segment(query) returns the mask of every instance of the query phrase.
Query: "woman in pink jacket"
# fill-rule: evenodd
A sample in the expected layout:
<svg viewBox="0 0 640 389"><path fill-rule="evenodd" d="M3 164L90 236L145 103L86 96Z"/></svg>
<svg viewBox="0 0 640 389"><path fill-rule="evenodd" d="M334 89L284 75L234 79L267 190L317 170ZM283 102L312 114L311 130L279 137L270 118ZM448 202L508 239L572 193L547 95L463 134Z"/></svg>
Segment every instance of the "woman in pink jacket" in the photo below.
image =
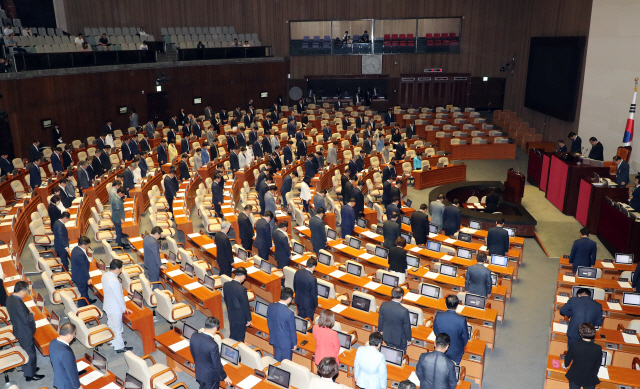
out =
<svg viewBox="0 0 640 389"><path fill-rule="evenodd" d="M313 328L313 334L316 344L316 349L314 353L314 360L317 365L326 357L334 357L338 361L339 361L338 357L340 346L337 332L332 329L335 323L334 313L330 310L326 309L322 311L317 324Z"/></svg>

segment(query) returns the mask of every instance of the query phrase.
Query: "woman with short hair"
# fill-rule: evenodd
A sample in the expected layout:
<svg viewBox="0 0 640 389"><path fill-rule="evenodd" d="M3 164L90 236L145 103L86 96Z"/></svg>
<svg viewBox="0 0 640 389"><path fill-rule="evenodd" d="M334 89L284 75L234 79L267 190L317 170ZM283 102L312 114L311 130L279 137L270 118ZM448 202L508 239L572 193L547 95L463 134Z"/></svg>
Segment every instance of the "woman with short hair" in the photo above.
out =
<svg viewBox="0 0 640 389"><path fill-rule="evenodd" d="M343 387L339 384L334 382L335 377L339 374L339 365L334 357L326 357L322 359L318 365L318 373L319 377L313 377L310 383L309 389L340 389Z"/></svg>

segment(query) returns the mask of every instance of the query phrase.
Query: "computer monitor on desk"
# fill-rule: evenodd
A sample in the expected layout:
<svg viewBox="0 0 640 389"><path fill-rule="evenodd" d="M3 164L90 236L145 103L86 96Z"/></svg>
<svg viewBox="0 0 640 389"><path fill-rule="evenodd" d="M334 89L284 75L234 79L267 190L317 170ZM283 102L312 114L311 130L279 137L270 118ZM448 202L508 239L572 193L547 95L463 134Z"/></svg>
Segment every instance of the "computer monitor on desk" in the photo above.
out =
<svg viewBox="0 0 640 389"><path fill-rule="evenodd" d="M460 248L458 248L457 251L457 257L470 260L472 259L472 251L468 249Z"/></svg>
<svg viewBox="0 0 640 389"><path fill-rule="evenodd" d="M333 239L333 240L337 239L338 236L336 231L330 228L327 231L327 236L329 239Z"/></svg>
<svg viewBox="0 0 640 389"><path fill-rule="evenodd" d="M285 388L289 388L290 382L290 372L287 371L272 365L269 365L267 375L267 381L268 381L280 387Z"/></svg>
<svg viewBox="0 0 640 389"><path fill-rule="evenodd" d="M375 251L375 255L381 258L386 259L387 259L389 250L383 247L376 246Z"/></svg>
<svg viewBox="0 0 640 389"><path fill-rule="evenodd" d="M188 263L185 264L184 273L190 277L193 277L194 275L194 266Z"/></svg>
<svg viewBox="0 0 640 389"><path fill-rule="evenodd" d="M417 269L418 268L420 267L420 259L417 257L409 254L408 253L406 257L407 263L407 265Z"/></svg>
<svg viewBox="0 0 640 389"><path fill-rule="evenodd" d="M452 277L456 277L457 273L457 267L452 265L442 264L440 266L440 274Z"/></svg>
<svg viewBox="0 0 640 389"><path fill-rule="evenodd" d="M578 266L576 274L576 277L583 278L592 279L596 279L597 277L597 269L595 268L590 267Z"/></svg>
<svg viewBox="0 0 640 389"><path fill-rule="evenodd" d="M372 302L368 299L364 298L360 296L353 296L352 299L352 305L351 303L352 308L354 308L362 311L369 312L370 308L370 303Z"/></svg>
<svg viewBox="0 0 640 389"><path fill-rule="evenodd" d="M224 343L221 343L221 350L220 354L223 359L237 367L239 363L239 350L236 349Z"/></svg>
<svg viewBox="0 0 640 389"><path fill-rule="evenodd" d="M472 235L470 234L459 232L458 235L458 240L461 240L459 241L470 243L472 239Z"/></svg>
<svg viewBox="0 0 640 389"><path fill-rule="evenodd" d="M318 296L323 298L328 299L330 294L330 288L326 286L319 283L317 285L317 292Z"/></svg>
<svg viewBox="0 0 640 389"><path fill-rule="evenodd" d="M404 224L408 226L410 226L411 222L411 220L408 216L404 215L402 217L402 224Z"/></svg>
<svg viewBox="0 0 640 389"><path fill-rule="evenodd" d="M296 331L302 334L306 334L307 332L308 324L307 320L297 316L295 316L295 323Z"/></svg>
<svg viewBox="0 0 640 389"><path fill-rule="evenodd" d="M438 234L438 226L437 226L433 224L429 224L429 233L436 234Z"/></svg>
<svg viewBox="0 0 640 389"><path fill-rule="evenodd" d="M349 241L349 247L353 248L357 250L360 250L361 246L361 241L353 237L351 237Z"/></svg>
<svg viewBox="0 0 640 389"><path fill-rule="evenodd" d="M615 261L614 259L615 264L629 264L629 265L633 264L634 256L633 254L624 254L618 253L616 254L615 255Z"/></svg>
<svg viewBox="0 0 640 389"><path fill-rule="evenodd" d="M347 273L357 277L360 277L362 274L362 267L357 264L350 262L346 264L346 267Z"/></svg>
<svg viewBox="0 0 640 389"><path fill-rule="evenodd" d="M383 273L381 282L382 284L393 288L394 287L398 286L399 282L399 277L387 273Z"/></svg>
<svg viewBox="0 0 640 389"><path fill-rule="evenodd" d="M293 250L296 254L303 255L304 253L304 247L301 243L297 242L293 242Z"/></svg>
<svg viewBox="0 0 640 389"><path fill-rule="evenodd" d="M134 292L132 300L134 304L136 304L141 310L143 307L143 297L139 290L138 292L137 290Z"/></svg>
<svg viewBox="0 0 640 389"><path fill-rule="evenodd" d="M439 299L441 291L441 288L433 285L427 284L422 284L420 292L421 295L432 298L437 299Z"/></svg>
<svg viewBox="0 0 640 389"><path fill-rule="evenodd" d="M476 295L470 293L466 293L465 298L464 305L468 307L476 308L480 309L484 309L486 304L486 298L482 296Z"/></svg>
<svg viewBox="0 0 640 389"><path fill-rule="evenodd" d="M338 336L340 346L348 351L351 347L352 338L349 334L338 331L336 331Z"/></svg>
<svg viewBox="0 0 640 389"><path fill-rule="evenodd" d="M379 235L383 235L383 226L379 225L377 225L376 229L376 233Z"/></svg>
<svg viewBox="0 0 640 389"><path fill-rule="evenodd" d="M409 311L410 317L410 322L411 326L416 327L418 326L418 321L419 317L417 313Z"/></svg>
<svg viewBox="0 0 640 389"><path fill-rule="evenodd" d="M412 202L412 200L408 199L405 200L405 205L407 208L411 208Z"/></svg>
<svg viewBox="0 0 640 389"><path fill-rule="evenodd" d="M428 242L427 240L427 249L436 252L440 252L441 243L439 242L429 240Z"/></svg>
<svg viewBox="0 0 640 389"><path fill-rule="evenodd" d="M169 250L168 261L174 265L178 264L177 263L177 258L176 254Z"/></svg>
<svg viewBox="0 0 640 389"><path fill-rule="evenodd" d="M380 351L385 358L386 362L398 366L402 366L402 362L404 354L405 353L401 350L391 347L385 345L381 345Z"/></svg>
<svg viewBox="0 0 640 389"><path fill-rule="evenodd" d="M143 385L142 382L132 376L128 373L126 373L126 375L124 385L124 389L143 389Z"/></svg>
<svg viewBox="0 0 640 389"><path fill-rule="evenodd" d="M508 257L506 256L494 254L491 257L491 264L494 265L506 267L508 266Z"/></svg>
<svg viewBox="0 0 640 389"><path fill-rule="evenodd" d="M331 258L329 255L322 253L321 252L318 256L318 262L326 266L330 266L331 264Z"/></svg>
<svg viewBox="0 0 640 389"><path fill-rule="evenodd" d="M573 286L572 291L572 297L577 297L578 295L578 290L582 289L586 289L590 291L590 296L593 300L594 298L594 288L590 287L582 286Z"/></svg>
<svg viewBox="0 0 640 389"><path fill-rule="evenodd" d="M94 368L96 368L101 374L106 375L108 370L107 365L107 358L98 352L94 350L91 362Z"/></svg>
<svg viewBox="0 0 640 389"><path fill-rule="evenodd" d="M498 276L497 274L492 272L491 274L492 286L497 286L498 284Z"/></svg>
<svg viewBox="0 0 640 389"><path fill-rule="evenodd" d="M267 315L268 303L264 303L260 301L256 301L255 309L255 313L266 318Z"/></svg>
<svg viewBox="0 0 640 389"><path fill-rule="evenodd" d="M640 293L624 292L623 293L622 305L629 305L633 306L640 307Z"/></svg>
<svg viewBox="0 0 640 389"><path fill-rule="evenodd" d="M270 263L265 260L262 260L260 263L260 270L267 274L271 274L272 266Z"/></svg>
<svg viewBox="0 0 640 389"><path fill-rule="evenodd" d="M215 279L212 277L208 275L206 275L204 279L204 286L213 291L215 288Z"/></svg>
<svg viewBox="0 0 640 389"><path fill-rule="evenodd" d="M516 236L515 233L516 232L515 228L507 227L503 227L508 233L510 238L512 238Z"/></svg>
<svg viewBox="0 0 640 389"><path fill-rule="evenodd" d="M482 225L481 222L474 220L470 220L469 223L469 228L477 230L481 230Z"/></svg>
<svg viewBox="0 0 640 389"><path fill-rule="evenodd" d="M401 233L401 237L403 237L406 241L407 244L412 244L412 235L407 233Z"/></svg>
<svg viewBox="0 0 640 389"><path fill-rule="evenodd" d="M239 259L244 262L247 260L248 256L247 251L241 248L239 248L237 253L238 259Z"/></svg>
<svg viewBox="0 0 640 389"><path fill-rule="evenodd" d="M198 332L198 330L194 327L186 323L184 323L182 332L182 336L186 339L191 339L192 335Z"/></svg>
<svg viewBox="0 0 640 389"><path fill-rule="evenodd" d="M368 224L368 221L365 219L361 218L357 220L357 224L359 228L360 227L366 229Z"/></svg>
<svg viewBox="0 0 640 389"><path fill-rule="evenodd" d="M607 351L602 351L601 365L602 367L606 367L607 358L608 354Z"/></svg>

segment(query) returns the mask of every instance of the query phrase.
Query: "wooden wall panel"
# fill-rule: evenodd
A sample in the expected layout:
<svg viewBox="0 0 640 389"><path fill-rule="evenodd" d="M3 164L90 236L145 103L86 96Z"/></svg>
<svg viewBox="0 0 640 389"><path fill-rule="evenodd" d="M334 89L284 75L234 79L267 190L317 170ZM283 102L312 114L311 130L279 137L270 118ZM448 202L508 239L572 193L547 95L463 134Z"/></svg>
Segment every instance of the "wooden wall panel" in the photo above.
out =
<svg viewBox="0 0 640 389"><path fill-rule="evenodd" d="M146 93L155 92L156 69L141 69L137 70L42 77L0 82L0 86L4 96L4 108L9 115L16 156L28 156L28 146L35 138L50 146L52 139L50 130L42 130L40 121L48 117L59 122L66 142L100 134L106 119L111 118L116 129L125 129L129 126L128 115L117 115L117 107L125 105L137 109L140 125L147 121L147 106ZM249 99L254 99L257 107L268 107L279 94L284 94L285 74L285 62L280 60L251 64L231 64L208 66L196 66L160 69L171 81L162 85L162 91L168 93L171 112L177 113L181 107L187 112L201 115L207 103L211 103L215 110L225 106L230 110L238 104L244 109ZM193 97L202 97L202 105L193 106ZM269 99L259 99L259 92L268 92Z"/></svg>

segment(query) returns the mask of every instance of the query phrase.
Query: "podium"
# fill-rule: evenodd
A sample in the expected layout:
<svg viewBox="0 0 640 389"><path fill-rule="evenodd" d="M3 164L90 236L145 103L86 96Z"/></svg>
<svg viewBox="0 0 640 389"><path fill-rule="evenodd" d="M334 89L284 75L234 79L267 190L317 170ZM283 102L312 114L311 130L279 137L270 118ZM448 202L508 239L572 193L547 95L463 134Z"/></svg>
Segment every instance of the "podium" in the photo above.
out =
<svg viewBox="0 0 640 389"><path fill-rule="evenodd" d="M589 229L591 234L596 234L598 233L602 201L607 197L618 202L626 202L628 195L628 189L625 187L610 187L606 182L602 184L594 183L592 177L583 177L580 182L579 194L576 211L576 219L584 226Z"/></svg>
<svg viewBox="0 0 640 389"><path fill-rule="evenodd" d="M503 197L505 201L520 204L524 194L525 180L525 175L519 172L515 172L512 167L508 172L507 179L504 184L504 192Z"/></svg>

